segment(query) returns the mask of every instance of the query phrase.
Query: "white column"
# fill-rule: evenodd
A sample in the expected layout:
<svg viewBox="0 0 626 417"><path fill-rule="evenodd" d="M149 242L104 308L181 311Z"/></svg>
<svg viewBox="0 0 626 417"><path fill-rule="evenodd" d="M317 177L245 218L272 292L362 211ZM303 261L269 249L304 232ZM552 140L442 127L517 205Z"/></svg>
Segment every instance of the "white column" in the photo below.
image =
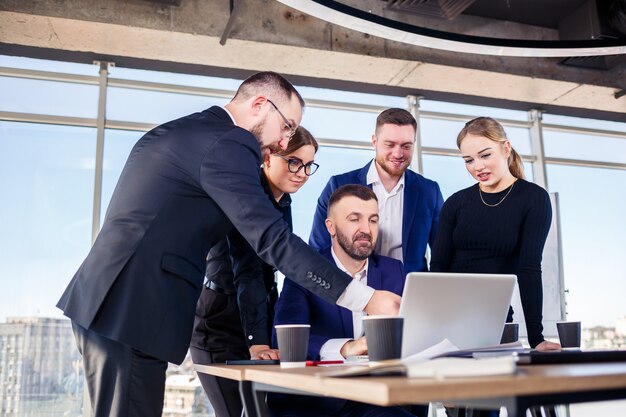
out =
<svg viewBox="0 0 626 417"><path fill-rule="evenodd" d="M412 161L410 167L414 171L423 174L423 165L422 154L421 137L419 104L420 96L407 95L407 101L408 111L413 115L417 122L416 134L414 150Z"/></svg>
<svg viewBox="0 0 626 417"><path fill-rule="evenodd" d="M528 111L529 122L531 122L530 133L531 147L532 155L536 158L532 165L533 171L533 179L536 184L541 186L548 191L548 185L543 142L542 125L542 111L535 109Z"/></svg>
<svg viewBox="0 0 626 417"><path fill-rule="evenodd" d="M94 61L94 64L100 66L99 77L99 95L97 119L97 135L95 163L94 192L92 218L92 245L95 240L100 230L101 203L102 192L103 158L104 136L105 131L106 111L107 86L108 80L108 67L115 64L103 61Z"/></svg>

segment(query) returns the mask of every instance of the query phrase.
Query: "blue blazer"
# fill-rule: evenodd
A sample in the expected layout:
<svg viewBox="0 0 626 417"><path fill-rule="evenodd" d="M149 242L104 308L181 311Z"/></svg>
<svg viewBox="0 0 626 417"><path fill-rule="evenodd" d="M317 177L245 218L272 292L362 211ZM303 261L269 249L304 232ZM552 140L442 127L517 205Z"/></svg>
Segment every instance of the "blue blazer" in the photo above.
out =
<svg viewBox="0 0 626 417"><path fill-rule="evenodd" d="M330 339L337 338L354 338L352 312L342 307L328 303L308 290L286 278L278 301L276 305L274 324L311 324L308 351L308 358L314 360L318 359L320 350L323 344ZM331 398L271 394L268 398L268 403L275 416L290 415L315 416L330 415L338 411L345 404L346 400ZM378 290L388 290L401 296L405 281L405 273L401 262L388 257L373 255L369 258L367 285ZM333 263L330 246L319 252ZM276 336L274 331L273 342L276 347Z"/></svg>
<svg viewBox="0 0 626 417"><path fill-rule="evenodd" d="M331 338L354 338L352 312L335 304L330 304L310 291L288 279L284 281L283 288L276 306L274 324L311 324L308 353L309 359L318 360L321 346ZM367 285L377 290L388 290L401 296L405 281L404 267L400 261L387 257L373 254L369 259ZM319 252L333 263L331 248L328 247ZM274 331L274 344L276 345L275 335Z"/></svg>
<svg viewBox="0 0 626 417"><path fill-rule="evenodd" d="M57 305L76 323L110 339L123 343L154 357L180 364L188 351L194 320L194 313L205 273L207 254L234 226L262 259L330 302L335 302L352 280L294 235L267 197L261 185L258 168L261 162L261 150L255 137L248 131L236 126L225 110L217 106L156 127L144 135L132 149L112 196L102 228L87 257L74 276Z"/></svg>
<svg viewBox="0 0 626 417"><path fill-rule="evenodd" d="M427 271L427 265L425 256L427 245L433 246L441 209L443 204L443 198L438 184L410 170L406 170L405 179L402 236L403 258L404 267L407 272ZM343 185L350 184L356 184L367 185L367 173L372 162L371 160L366 166L360 169L331 177L319 198L308 243L317 250L330 246L330 238L325 225L325 220L327 216L328 201L334 190Z"/></svg>

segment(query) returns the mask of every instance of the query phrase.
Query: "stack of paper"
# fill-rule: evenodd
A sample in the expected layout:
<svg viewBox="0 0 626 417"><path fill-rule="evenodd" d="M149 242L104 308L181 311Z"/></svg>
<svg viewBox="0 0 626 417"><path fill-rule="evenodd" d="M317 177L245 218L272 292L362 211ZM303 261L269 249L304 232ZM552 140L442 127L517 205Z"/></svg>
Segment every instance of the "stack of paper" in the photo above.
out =
<svg viewBox="0 0 626 417"><path fill-rule="evenodd" d="M511 374L515 372L517 356L512 354L523 349L519 342L508 344L460 351L453 343L446 339L436 345L409 357L401 359L383 361L364 367L341 369L331 373L324 373L323 376L332 376L341 377L375 375L405 375L409 377L436 378L468 377ZM489 355L483 358L476 355ZM488 356L494 354L498 355L493 357Z"/></svg>
<svg viewBox="0 0 626 417"><path fill-rule="evenodd" d="M512 356L503 356L499 357L480 359L450 357L452 358L438 358L406 366L407 376L411 378L433 378L438 379L460 377L472 377L502 375L506 375L514 373L516 369L516 359Z"/></svg>

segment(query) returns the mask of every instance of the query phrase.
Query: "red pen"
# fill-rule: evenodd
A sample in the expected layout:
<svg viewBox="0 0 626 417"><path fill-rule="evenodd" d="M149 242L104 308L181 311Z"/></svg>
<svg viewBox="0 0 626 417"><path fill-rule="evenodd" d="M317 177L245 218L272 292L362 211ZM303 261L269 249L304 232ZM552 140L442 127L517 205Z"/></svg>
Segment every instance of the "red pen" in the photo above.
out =
<svg viewBox="0 0 626 417"><path fill-rule="evenodd" d="M306 362L306 366L312 366L325 365L338 364L342 364L345 362L342 360L335 360L317 361L307 360Z"/></svg>

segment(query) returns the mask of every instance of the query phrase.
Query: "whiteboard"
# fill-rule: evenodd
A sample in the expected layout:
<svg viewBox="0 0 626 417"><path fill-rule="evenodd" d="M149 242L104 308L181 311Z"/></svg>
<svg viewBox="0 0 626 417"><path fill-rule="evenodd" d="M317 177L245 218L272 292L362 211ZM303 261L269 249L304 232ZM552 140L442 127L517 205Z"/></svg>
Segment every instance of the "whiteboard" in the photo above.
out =
<svg viewBox="0 0 626 417"><path fill-rule="evenodd" d="M542 264L543 299L543 315L544 337L549 338L555 338L558 342L558 334L556 328L556 322L565 320L566 316L566 309L564 293L564 287L559 216L559 201L557 193L550 193L550 197L552 208L552 222L543 253ZM527 337L526 328L520 298L518 285L516 285L511 304L514 310L514 322L519 322L520 326L519 331L520 337Z"/></svg>

